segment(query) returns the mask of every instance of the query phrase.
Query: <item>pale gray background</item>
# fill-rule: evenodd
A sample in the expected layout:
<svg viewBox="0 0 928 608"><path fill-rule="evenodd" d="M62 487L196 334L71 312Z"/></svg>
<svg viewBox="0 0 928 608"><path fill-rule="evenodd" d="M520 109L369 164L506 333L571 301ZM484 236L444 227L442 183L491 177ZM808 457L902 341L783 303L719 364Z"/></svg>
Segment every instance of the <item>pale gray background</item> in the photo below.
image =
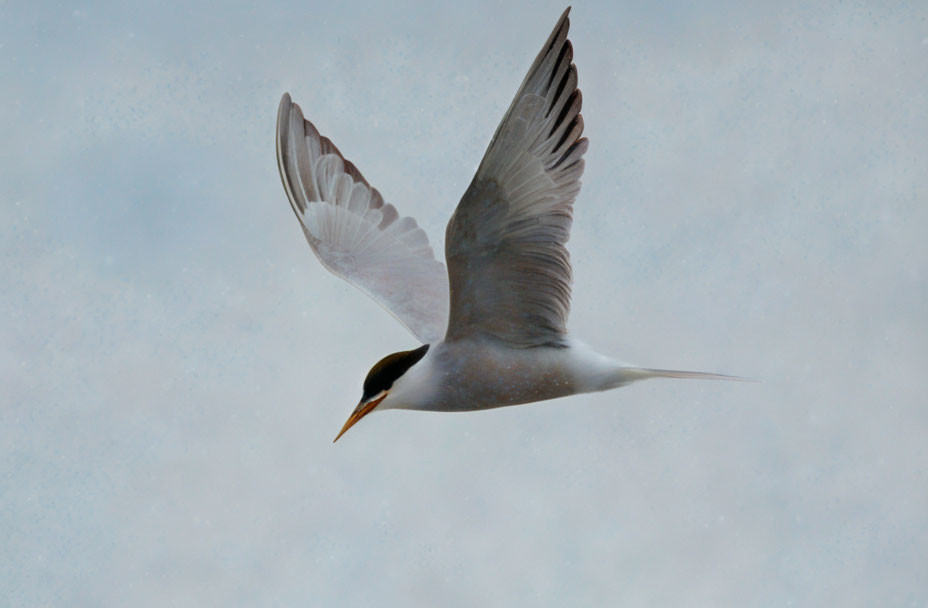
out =
<svg viewBox="0 0 928 608"><path fill-rule="evenodd" d="M926 409L928 214L928 6L924 3L576 3L571 26L590 148L570 246L576 267L572 330L600 350L636 364L733 373L760 378L760 384L654 381L614 392L468 415L389 412L367 418L335 445L330 442L355 404L366 369L381 356L416 342L378 306L324 271L311 254L284 197L274 160L274 122L279 96L286 90L400 211L418 218L440 252L445 224L525 71L564 6L558 3L348 4L29 3L0 2L0 212L2 311L0 322L0 604L18 606L914 605L928 604L928 413Z"/></svg>

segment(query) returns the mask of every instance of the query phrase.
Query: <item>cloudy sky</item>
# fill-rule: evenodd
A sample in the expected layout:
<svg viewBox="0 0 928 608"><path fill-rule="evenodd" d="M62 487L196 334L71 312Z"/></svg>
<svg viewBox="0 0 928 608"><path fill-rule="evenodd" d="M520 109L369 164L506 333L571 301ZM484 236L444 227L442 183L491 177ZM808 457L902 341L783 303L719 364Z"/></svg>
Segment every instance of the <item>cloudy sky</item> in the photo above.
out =
<svg viewBox="0 0 928 608"><path fill-rule="evenodd" d="M277 102L285 90L402 213L416 217L441 251L443 229L512 95L564 6L552 2L383 3L33 3L0 1L0 227L0 593L16 606L925 605L928 601L928 278L928 9L923 2L600 2L577 2L570 16L590 150L570 246L576 270L571 331L603 352L639 365L723 372L759 378L759 384L653 381L617 391L478 413L442 414L389 411L366 418L335 445L330 442L355 404L368 367L386 354L417 344L383 309L322 269L305 243L281 188L273 154Z"/></svg>

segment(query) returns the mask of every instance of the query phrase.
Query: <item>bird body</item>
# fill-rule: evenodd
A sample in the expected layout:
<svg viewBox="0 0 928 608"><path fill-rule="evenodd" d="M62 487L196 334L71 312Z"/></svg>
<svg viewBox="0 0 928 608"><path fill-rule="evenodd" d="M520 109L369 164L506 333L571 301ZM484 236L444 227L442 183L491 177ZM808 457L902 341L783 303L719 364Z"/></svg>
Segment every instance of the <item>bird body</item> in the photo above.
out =
<svg viewBox="0 0 928 608"><path fill-rule="evenodd" d="M600 354L582 342L569 337L564 346L544 346L525 349L511 348L496 340L484 338L470 338L451 342L443 341L429 348L425 356L395 381L389 393L376 409L400 409L430 411L473 411L542 401L577 394L610 390L637 380L658 377L680 378L729 379L734 377L698 372L647 369L627 365Z"/></svg>
<svg viewBox="0 0 928 608"><path fill-rule="evenodd" d="M544 346L526 349L513 349L492 338L474 337L448 342L442 341L430 349L423 359L395 382L393 389L381 405L382 409L407 409L437 411L460 411L479 410L556 398L576 393L579 386L577 353L576 349Z"/></svg>
<svg viewBox="0 0 928 608"><path fill-rule="evenodd" d="M277 153L282 183L307 240L324 266L375 299L424 343L419 348L390 354L375 365L365 380L361 400L337 437L373 410L471 411L533 402L619 387L635 380L655 377L737 379L716 374L647 369L623 365L590 349L567 334L572 274L567 244L588 143L582 136L581 97L569 34L568 7L542 47L492 139L472 181L450 219L445 233L445 266L435 259L426 235L411 217L402 217L324 135L320 134L285 93L278 112Z"/></svg>

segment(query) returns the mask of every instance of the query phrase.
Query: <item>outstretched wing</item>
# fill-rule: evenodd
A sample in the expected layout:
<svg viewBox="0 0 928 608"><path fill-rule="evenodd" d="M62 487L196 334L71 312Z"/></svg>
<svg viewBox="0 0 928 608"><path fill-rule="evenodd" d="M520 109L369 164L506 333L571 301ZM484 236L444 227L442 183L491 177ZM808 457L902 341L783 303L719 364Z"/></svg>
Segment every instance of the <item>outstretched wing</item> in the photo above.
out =
<svg viewBox="0 0 928 608"><path fill-rule="evenodd" d="M284 94L279 107L277 130L277 158L282 181L293 209L314 252L327 269L359 288L385 308L425 344L440 340L447 326L449 302L447 274L444 265L436 260L425 233L412 218L400 216L393 206L384 202L379 192L370 186L355 166L344 158L335 145L303 117L300 107L292 102L289 94Z"/></svg>
<svg viewBox="0 0 928 608"><path fill-rule="evenodd" d="M475 175L447 227L445 243L451 294L450 317L446 340L453 340L474 334L488 335L520 349L540 345L563 345L570 303L571 265L566 247L572 222L572 205L579 191L587 140L582 138L581 98L568 35L568 10L564 12L532 66L496 132Z"/></svg>

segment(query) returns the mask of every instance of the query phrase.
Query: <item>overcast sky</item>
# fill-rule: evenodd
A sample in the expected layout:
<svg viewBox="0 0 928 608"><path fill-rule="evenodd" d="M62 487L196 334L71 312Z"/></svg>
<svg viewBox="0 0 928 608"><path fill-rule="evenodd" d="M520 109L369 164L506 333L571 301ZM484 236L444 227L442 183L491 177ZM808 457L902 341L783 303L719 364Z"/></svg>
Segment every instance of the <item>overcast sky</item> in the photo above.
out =
<svg viewBox="0 0 928 608"><path fill-rule="evenodd" d="M928 238L928 8L924 2L575 3L571 30L590 146L570 247L575 268L571 332L608 355L643 366L704 370L759 378L761 383L653 381L611 392L462 415L391 411L367 417L334 446L331 441L356 403L368 368L384 354L416 346L413 337L373 302L325 271L312 256L286 200L274 161L274 114L285 90L400 211L419 220L440 252L444 227L525 72L565 5L556 3L402 2L379 8L353 3L31 3L0 1L0 594L14 606L206 606L925 605L928 601Z"/></svg>

